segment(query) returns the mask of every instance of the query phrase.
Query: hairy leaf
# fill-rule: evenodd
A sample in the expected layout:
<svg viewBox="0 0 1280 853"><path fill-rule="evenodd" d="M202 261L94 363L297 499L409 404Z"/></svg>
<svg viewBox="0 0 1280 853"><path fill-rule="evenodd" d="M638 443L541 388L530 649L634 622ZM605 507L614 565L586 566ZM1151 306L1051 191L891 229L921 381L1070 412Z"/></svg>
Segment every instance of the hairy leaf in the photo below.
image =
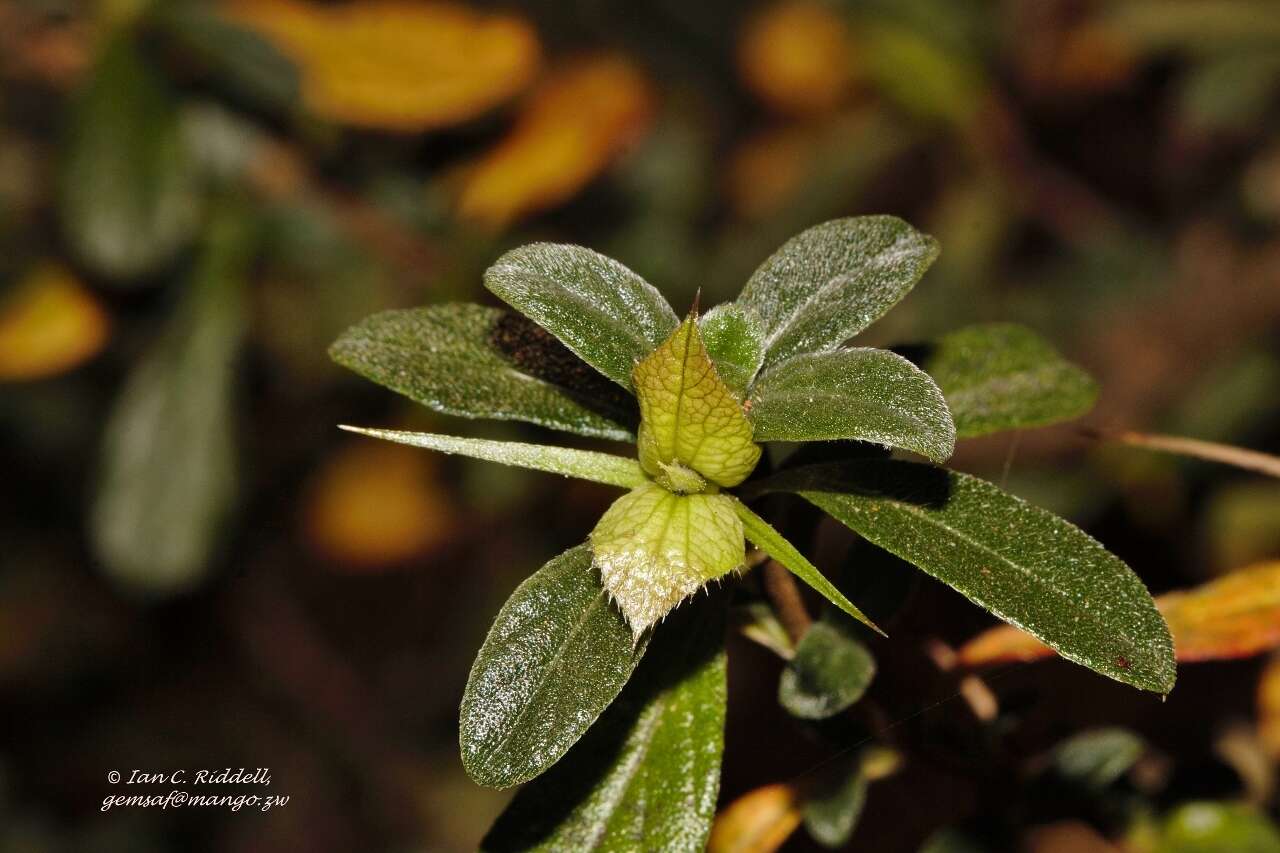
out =
<svg viewBox="0 0 1280 853"><path fill-rule="evenodd" d="M545 775L521 790L481 843L484 851L610 851L614 850L701 851L707 842L719 786L727 691L724 646L724 602L717 596L681 610L657 630L649 655L622 694L578 745Z"/></svg>
<svg viewBox="0 0 1280 853"><path fill-rule="evenodd" d="M742 524L735 513L733 498L719 494L677 495L655 483L646 483L618 499L599 520L591 535L592 552L604 586L622 610L637 637L685 599L712 581L744 565L745 552Z"/></svg>
<svg viewBox="0 0 1280 853"><path fill-rule="evenodd" d="M623 688L644 653L648 640L634 642L625 620L610 603L591 564L591 549L583 544L555 558L519 586L501 609L473 665L460 710L460 740L463 764L471 778L482 785L502 788L528 781L555 763L586 731Z"/></svg>
<svg viewBox="0 0 1280 853"><path fill-rule="evenodd" d="M640 404L639 454L642 466L651 476L662 477L674 463L689 468L720 486L731 487L743 481L755 467L761 455L761 447L752 441L752 427L737 399L719 377L703 343L696 320L691 316L659 347L635 367L634 381Z"/></svg>
<svg viewBox="0 0 1280 853"><path fill-rule="evenodd" d="M841 610L879 633L884 633L855 606L810 562L797 549L766 521L751 510L737 498L733 498L733 508L741 520L745 535L752 543L790 571Z"/></svg>
<svg viewBox="0 0 1280 853"><path fill-rule="evenodd" d="M107 422L102 451L102 475L90 522L95 549L110 574L122 582L157 593L186 588L203 576L220 527L234 498L235 476L232 400L235 361L244 329L243 261L249 256L244 243L247 238L236 214L215 220L208 245L176 315L165 335L130 375Z"/></svg>
<svg viewBox="0 0 1280 853"><path fill-rule="evenodd" d="M75 105L70 128L70 139L60 183L60 213L69 244L83 262L110 279L127 281L152 272L168 261L193 237L198 223L200 202L197 180L182 134L176 104L157 73L148 68L131 43L123 37L109 44L94 68L91 79Z"/></svg>
<svg viewBox="0 0 1280 853"><path fill-rule="evenodd" d="M500 298L556 336L578 356L624 388L632 389L632 370L670 335L680 323L672 309L658 291L622 264L580 246L538 243L507 251L485 274L485 285Z"/></svg>
<svg viewBox="0 0 1280 853"><path fill-rule="evenodd" d="M967 327L943 336L927 347L922 366L937 382L947 400L959 437L966 438L1007 430L1043 426L1083 415L1092 408L1098 393L1097 385L1085 371L1062 358L1044 339L1025 327L1009 324L990 324Z"/></svg>
<svg viewBox="0 0 1280 853"><path fill-rule="evenodd" d="M779 680L778 697L780 703L791 715L804 719L826 719L847 709L861 698L873 679L876 669L875 661L869 650L857 637L844 616L836 611L828 611L821 620L814 623L797 645L795 654L785 667Z"/></svg>
<svg viewBox="0 0 1280 853"><path fill-rule="evenodd" d="M738 398L744 398L763 361L763 338L758 322L747 309L735 303L728 303L716 307L700 318L699 327L707 352L720 378Z"/></svg>
<svg viewBox="0 0 1280 853"><path fill-rule="evenodd" d="M752 275L737 302L757 315L764 335L765 369L798 354L834 349L881 317L914 286L938 255L937 242L894 216L867 216L834 220L809 229L785 243Z"/></svg>
<svg viewBox="0 0 1280 853"><path fill-rule="evenodd" d="M942 393L928 375L897 354L878 349L856 348L824 353L798 355L769 369L752 388L749 413L758 441L812 441L852 438L910 450L937 462L945 461L954 451L955 428Z"/></svg>
<svg viewBox="0 0 1280 853"><path fill-rule="evenodd" d="M977 478L917 464L888 460L868 460L837 465L797 469L780 474L758 488L796 492L870 541L916 565L1006 621L1032 633L1067 658L1127 684L1165 694L1172 688L1176 673L1170 632L1144 585L1125 564L1078 528Z"/></svg>
<svg viewBox="0 0 1280 853"><path fill-rule="evenodd" d="M1167 593L1156 598L1156 605L1166 619L1173 637L1177 661L1185 662L1232 659L1251 656L1280 646L1280 561L1273 561L1246 568L1192 589ZM962 663L974 667L1009 661L1029 661L1053 655L1053 651L1031 635L1011 626L1000 626L984 632L966 643L959 652Z"/></svg>
<svg viewBox="0 0 1280 853"><path fill-rule="evenodd" d="M339 428L355 433L445 453L456 454L507 465L563 475L631 489L649 482L635 459L597 452L561 447L404 431L362 428L343 425Z"/></svg>
<svg viewBox="0 0 1280 853"><path fill-rule="evenodd" d="M524 421L581 435L630 441L637 415L633 401L529 320L497 309L467 304L447 304L377 313L345 331L329 350L332 359L365 377L440 412L465 417Z"/></svg>

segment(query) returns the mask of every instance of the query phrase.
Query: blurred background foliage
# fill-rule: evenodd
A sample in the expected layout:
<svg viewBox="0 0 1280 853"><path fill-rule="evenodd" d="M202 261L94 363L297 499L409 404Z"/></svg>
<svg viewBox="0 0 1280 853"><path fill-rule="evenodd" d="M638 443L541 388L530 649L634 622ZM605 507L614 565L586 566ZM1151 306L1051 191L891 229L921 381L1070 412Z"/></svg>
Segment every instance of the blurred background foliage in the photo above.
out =
<svg viewBox="0 0 1280 853"><path fill-rule="evenodd" d="M821 0L468 3L398 0L0 0L0 542L0 850L471 850L508 796L469 784L456 757L456 707L473 654L501 600L545 555L579 542L610 495L594 486L366 442L335 430L345 421L541 440L535 426L458 423L413 407L331 365L324 351L339 331L377 309L451 300L484 300L479 274L504 249L536 239L582 243L617 257L660 287L677 308L731 298L756 264L793 232L839 214L893 212L936 235L944 253L924 282L867 340L873 345L917 341L972 321L1025 322L1095 373L1104 389L1090 426L1172 432L1272 451L1280 449L1280 4L1273 0ZM976 704L943 651L974 637L990 620L938 585L920 581L876 648L880 672L871 690L893 732L894 761L858 759L875 780L853 843L869 850L1275 851L1280 669L1264 655L1186 666L1165 704L1053 660L989 673L991 705ZM1280 557L1280 482L1229 469L1097 443L1066 427L964 443L955 462L1089 527L1161 594ZM733 838L733 816L784 840L801 823L796 786L809 785L828 752L774 703L780 661L742 639L734 640L721 838ZM266 766L290 805L269 813L100 811L107 769ZM819 565L896 568L823 526L815 538ZM1116 755L1116 731L1136 744L1102 770L1090 754ZM1280 599L1273 571L1251 604Z"/></svg>

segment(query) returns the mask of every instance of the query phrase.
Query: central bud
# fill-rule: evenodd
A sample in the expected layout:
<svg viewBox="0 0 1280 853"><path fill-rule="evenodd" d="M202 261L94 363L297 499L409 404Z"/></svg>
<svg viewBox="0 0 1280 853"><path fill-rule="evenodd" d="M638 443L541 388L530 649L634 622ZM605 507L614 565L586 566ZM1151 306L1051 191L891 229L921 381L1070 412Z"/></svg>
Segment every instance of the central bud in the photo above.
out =
<svg viewBox="0 0 1280 853"><path fill-rule="evenodd" d="M641 411L638 446L640 464L653 481L618 499L599 521L591 536L594 560L604 585L627 618L636 637L706 583L741 567L745 553L743 529L731 499L718 491L741 483L757 465L762 449L752 440L753 428L738 399L719 376L703 342L695 315L690 315L657 350L636 365L632 376Z"/></svg>
<svg viewBox="0 0 1280 853"><path fill-rule="evenodd" d="M703 342L695 316L688 317L667 340L633 369L633 380L642 413L638 441L640 463L646 472L660 482L666 466L679 465L722 488L738 485L753 471L761 455L761 447L752 441L753 428L737 398L719 376Z"/></svg>
<svg viewBox="0 0 1280 853"><path fill-rule="evenodd" d="M697 472L678 462L667 463L659 462L660 473L655 476L654 481L666 489L678 495L699 494L708 490L707 481ZM711 489L715 489L714 484Z"/></svg>

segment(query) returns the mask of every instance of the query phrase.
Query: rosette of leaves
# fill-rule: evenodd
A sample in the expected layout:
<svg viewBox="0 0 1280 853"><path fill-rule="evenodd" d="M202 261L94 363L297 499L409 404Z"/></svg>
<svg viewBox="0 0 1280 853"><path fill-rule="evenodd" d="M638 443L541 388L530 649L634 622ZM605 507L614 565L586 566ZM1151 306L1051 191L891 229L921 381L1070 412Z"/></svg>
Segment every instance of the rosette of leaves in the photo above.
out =
<svg viewBox="0 0 1280 853"><path fill-rule="evenodd" d="M733 302L680 318L657 291L625 266L583 247L539 243L510 251L486 272L485 285L518 313L461 303L385 312L349 329L331 348L336 361L439 412L465 417L519 420L596 439L636 442L633 454L374 429L355 431L400 443L596 481L626 490L593 526L585 543L551 560L519 586L497 617L471 672L460 712L464 767L479 784L507 788L555 770L523 789L485 842L486 849L701 849L711 824L718 787L725 695L723 596L697 592L744 571L748 541L848 615L870 626L864 614L748 503L766 493L791 492L816 505L875 545L904 558L1070 659L1123 682L1165 694L1173 686L1174 666L1169 631L1141 581L1125 564L1076 527L975 477L940 468L961 436L1047 423L1078 415L1093 403L1093 382L1029 331L1006 325L970 328L915 351L938 380L900 354L847 344L907 294L938 255L935 241L892 216L834 220L801 233L767 259ZM863 441L884 450L848 461L798 463L758 472L763 442ZM924 457L925 462L887 458L894 449ZM804 659L846 659L818 652Z"/></svg>

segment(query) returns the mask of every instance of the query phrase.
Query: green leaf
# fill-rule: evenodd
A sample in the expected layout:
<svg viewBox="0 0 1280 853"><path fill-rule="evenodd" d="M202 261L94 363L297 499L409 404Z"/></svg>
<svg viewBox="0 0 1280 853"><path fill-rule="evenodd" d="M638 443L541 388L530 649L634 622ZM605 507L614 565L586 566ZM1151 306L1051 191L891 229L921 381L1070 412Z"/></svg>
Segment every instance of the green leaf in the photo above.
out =
<svg viewBox="0 0 1280 853"><path fill-rule="evenodd" d="M820 571L787 540L763 519L736 498L732 498L734 510L741 520L745 535L751 542L847 614L883 635L882 631L822 575Z"/></svg>
<svg viewBox="0 0 1280 853"><path fill-rule="evenodd" d="M748 310L735 303L727 303L714 308L700 319L699 327L707 351L720 378L738 398L744 398L763 361L763 336L758 322Z"/></svg>
<svg viewBox="0 0 1280 853"><path fill-rule="evenodd" d="M1174 650L1167 625L1140 579L1119 559L1080 529L975 477L917 464L891 460L867 460L836 465L794 469L754 485L754 491L794 491L873 543L918 566L999 617L1037 637L1065 657L1119 681L1163 694L1172 689L1175 677Z"/></svg>
<svg viewBox="0 0 1280 853"><path fill-rule="evenodd" d="M1096 383L1085 371L1065 360L1037 334L1024 327L1005 323L971 326L944 336L928 347L922 365L942 389L961 439L1007 430L1042 426L1081 416L1091 409L1099 392Z"/></svg>
<svg viewBox="0 0 1280 853"><path fill-rule="evenodd" d="M498 309L466 304L448 304L415 309L386 311L372 316L344 332L330 349L331 358L363 376L442 413L464 417L524 421L581 435L631 441L636 417L634 402L531 321Z"/></svg>
<svg viewBox="0 0 1280 853"><path fill-rule="evenodd" d="M618 499L600 519L590 537L595 561L604 586L621 609L637 638L686 598L712 581L744 565L745 551L743 527L734 510L734 500L725 494L677 495L650 481Z"/></svg>
<svg viewBox="0 0 1280 853"><path fill-rule="evenodd" d="M94 547L108 572L117 580L158 594L192 586L203 575L219 529L231 505L235 489L232 395L236 357L244 328L244 267L249 258L243 226L233 218L215 220L208 246L174 318L157 345L145 355L129 377L108 419L102 450L102 473L90 520Z"/></svg>
<svg viewBox="0 0 1280 853"><path fill-rule="evenodd" d="M276 109L285 108L297 102L301 89L297 67L262 35L233 23L210 6L196 2L178 2L158 5L152 19L183 52L184 59L253 104Z"/></svg>
<svg viewBox="0 0 1280 853"><path fill-rule="evenodd" d="M806 797L803 809L803 819L806 830L819 843L830 848L840 848L848 843L865 806L869 781L862 768L862 753L852 753L834 764L817 789Z"/></svg>
<svg viewBox="0 0 1280 853"><path fill-rule="evenodd" d="M471 778L482 785L503 788L534 778L562 757L621 691L645 652L647 641L635 642L621 614L611 605L591 564L591 550L583 544L555 558L517 587L497 616L471 670L460 710L460 741L463 764Z"/></svg>
<svg viewBox="0 0 1280 853"><path fill-rule="evenodd" d="M585 361L629 391L632 387L632 369L673 332L679 321L670 306L658 291L619 262L579 246L539 243L507 251L485 274L485 284L493 293L553 334Z"/></svg>
<svg viewBox="0 0 1280 853"><path fill-rule="evenodd" d="M1169 815L1163 828L1163 835L1157 848L1158 853L1260 853L1280 853L1280 829L1263 814L1244 804L1209 802L1183 803Z"/></svg>
<svg viewBox="0 0 1280 853"><path fill-rule="evenodd" d="M182 135L176 104L158 76L147 68L132 43L121 37L107 45L73 111L59 189L60 213L67 240L78 257L95 271L115 281L147 275L166 263L193 237L198 221L200 202L198 180Z"/></svg>
<svg viewBox="0 0 1280 853"><path fill-rule="evenodd" d="M630 489L649 482L635 459L609 454L564 447L451 436L416 432L365 428L342 425L340 429L380 439L450 454L456 454L506 465L542 471Z"/></svg>
<svg viewBox="0 0 1280 853"><path fill-rule="evenodd" d="M758 441L808 441L854 439L910 450L937 462L945 461L954 452L955 428L942 393L928 375L897 354L881 349L855 348L825 353L798 355L769 369L753 386L749 414Z"/></svg>
<svg viewBox="0 0 1280 853"><path fill-rule="evenodd" d="M785 667L779 680L778 701L793 717L814 720L826 719L847 709L861 698L873 679L876 669L875 661L871 653L855 634L850 623L837 611L829 610L804 635L797 646L795 654Z"/></svg>
<svg viewBox="0 0 1280 853"><path fill-rule="evenodd" d="M1111 727L1081 732L1058 744L1053 750L1052 761L1057 774L1064 779L1094 791L1105 788L1117 780L1133 766L1146 750L1146 744L1140 736L1126 729Z"/></svg>
<svg viewBox="0 0 1280 853"><path fill-rule="evenodd" d="M834 220L808 229L784 244L750 278L737 302L758 317L764 337L765 369L797 354L834 349L881 317L915 285L939 253L937 242L894 216L866 216Z"/></svg>
<svg viewBox="0 0 1280 853"><path fill-rule="evenodd" d="M674 463L689 468L720 486L731 487L743 481L754 469L761 455L761 447L752 441L752 427L737 399L719 377L704 347L696 320L691 316L661 345L636 366L633 377L642 412L638 441L640 461L646 472L657 478L670 475L669 469Z"/></svg>
<svg viewBox="0 0 1280 853"><path fill-rule="evenodd" d="M549 772L520 791L480 845L483 851L673 851L703 851L712 823L719 786L727 691L724 646L724 603L717 596L681 610L659 628L647 659L619 698L573 750Z"/></svg>

